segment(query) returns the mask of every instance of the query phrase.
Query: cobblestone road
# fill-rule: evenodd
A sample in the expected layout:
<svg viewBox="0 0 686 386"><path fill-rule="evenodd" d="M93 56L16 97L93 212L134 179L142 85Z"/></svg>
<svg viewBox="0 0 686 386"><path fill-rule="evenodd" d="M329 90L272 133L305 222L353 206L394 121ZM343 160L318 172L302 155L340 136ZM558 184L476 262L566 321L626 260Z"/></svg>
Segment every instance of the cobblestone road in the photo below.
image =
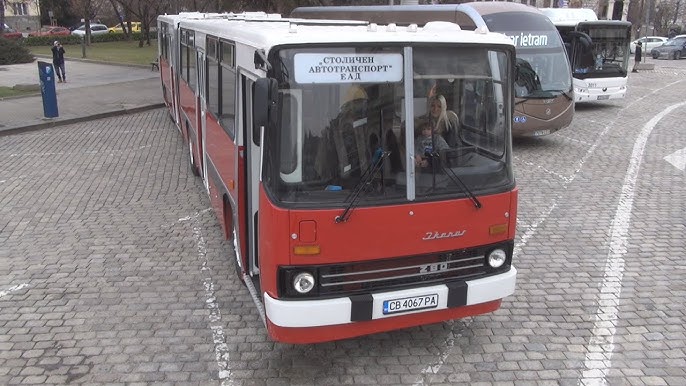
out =
<svg viewBox="0 0 686 386"><path fill-rule="evenodd" d="M519 272L516 292L493 314L326 344L299 346L271 343L247 291L235 278L229 252L200 181L189 172L186 148L164 109L0 138L0 384L86 384L151 383L264 385L387 384L585 384L686 385L686 270L682 261L686 247L686 172L669 156L686 147L685 113L686 61L656 61L658 69L630 75L628 99L578 107L572 126L545 138L515 141L514 151L520 198L515 264Z"/></svg>

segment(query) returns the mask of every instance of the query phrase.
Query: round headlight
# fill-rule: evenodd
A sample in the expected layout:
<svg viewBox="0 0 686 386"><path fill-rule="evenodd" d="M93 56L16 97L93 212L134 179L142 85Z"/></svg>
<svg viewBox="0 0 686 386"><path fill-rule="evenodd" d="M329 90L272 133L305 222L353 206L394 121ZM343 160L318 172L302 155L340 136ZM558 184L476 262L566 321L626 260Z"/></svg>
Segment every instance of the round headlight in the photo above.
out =
<svg viewBox="0 0 686 386"><path fill-rule="evenodd" d="M488 256L488 264L493 268L498 268L502 266L505 262L507 257L507 253L504 250L500 249L496 249L492 251L491 251Z"/></svg>
<svg viewBox="0 0 686 386"><path fill-rule="evenodd" d="M293 283L293 287L297 292L301 294L305 294L309 292L314 288L315 280L312 274L305 272L301 272L294 277Z"/></svg>

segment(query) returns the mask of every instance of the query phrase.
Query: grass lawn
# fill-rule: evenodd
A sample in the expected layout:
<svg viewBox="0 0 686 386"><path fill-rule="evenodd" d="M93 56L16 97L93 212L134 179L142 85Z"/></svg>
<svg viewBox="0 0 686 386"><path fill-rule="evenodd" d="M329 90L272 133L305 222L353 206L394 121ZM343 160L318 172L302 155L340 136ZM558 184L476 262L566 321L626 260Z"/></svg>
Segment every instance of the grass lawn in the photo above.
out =
<svg viewBox="0 0 686 386"><path fill-rule="evenodd" d="M10 87L0 86L0 99L2 98L18 96L30 94L34 94L39 93L41 92L39 91L15 90Z"/></svg>
<svg viewBox="0 0 686 386"><path fill-rule="evenodd" d="M86 59L115 63L135 64L148 65L157 57L157 40L151 40L151 45L138 48L138 41L126 41L93 43L86 47ZM65 58L83 58L81 45L65 45ZM34 46L29 48L33 54L47 55L51 57L51 46Z"/></svg>

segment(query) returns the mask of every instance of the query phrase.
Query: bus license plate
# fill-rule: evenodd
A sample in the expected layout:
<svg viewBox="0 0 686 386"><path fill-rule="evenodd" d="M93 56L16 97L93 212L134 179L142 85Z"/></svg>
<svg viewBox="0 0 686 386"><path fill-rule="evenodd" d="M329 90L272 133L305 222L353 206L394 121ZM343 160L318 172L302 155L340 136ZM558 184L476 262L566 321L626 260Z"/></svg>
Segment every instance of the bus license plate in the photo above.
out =
<svg viewBox="0 0 686 386"><path fill-rule="evenodd" d="M438 294L430 294L428 295L424 295L412 297L397 299L387 300L383 302L383 314L385 315L403 312L425 309L436 308L438 305Z"/></svg>
<svg viewBox="0 0 686 386"><path fill-rule="evenodd" d="M544 130L540 130L534 131L533 135L536 136L541 136L550 134L550 130L548 129Z"/></svg>
<svg viewBox="0 0 686 386"><path fill-rule="evenodd" d="M605 100L609 99L609 95L599 95L597 99L600 100Z"/></svg>

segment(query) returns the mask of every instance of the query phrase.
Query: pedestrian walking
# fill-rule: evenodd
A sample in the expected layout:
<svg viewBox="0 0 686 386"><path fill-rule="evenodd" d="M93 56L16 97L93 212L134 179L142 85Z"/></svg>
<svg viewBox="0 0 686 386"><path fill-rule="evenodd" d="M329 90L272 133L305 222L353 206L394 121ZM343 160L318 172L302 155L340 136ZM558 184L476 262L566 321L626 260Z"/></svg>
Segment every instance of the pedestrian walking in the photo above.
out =
<svg viewBox="0 0 686 386"><path fill-rule="evenodd" d="M64 57L65 51L62 45L58 41L54 41L53 47L51 48L53 57L53 63L58 79L58 83L66 82L65 63Z"/></svg>
<svg viewBox="0 0 686 386"><path fill-rule="evenodd" d="M636 43L635 53L635 57L634 66L632 72L638 72L637 68L642 59L642 42L640 41Z"/></svg>

